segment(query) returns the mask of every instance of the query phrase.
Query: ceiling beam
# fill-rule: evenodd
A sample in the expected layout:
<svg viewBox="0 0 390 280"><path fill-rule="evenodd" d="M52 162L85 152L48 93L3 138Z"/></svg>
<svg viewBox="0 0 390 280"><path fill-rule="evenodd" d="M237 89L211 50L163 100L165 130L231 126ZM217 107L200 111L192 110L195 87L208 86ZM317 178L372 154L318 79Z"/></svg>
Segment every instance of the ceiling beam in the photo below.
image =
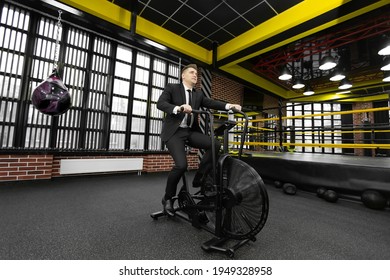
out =
<svg viewBox="0 0 390 280"><path fill-rule="evenodd" d="M82 1L84 0L60 0L58 1L75 8L117 25L125 29L130 30L130 26L131 12L128 11L106 0Z"/></svg>
<svg viewBox="0 0 390 280"><path fill-rule="evenodd" d="M159 43L169 48L173 49L209 65L213 64L212 63L212 51L209 51L190 41L147 20L143 18L138 16L137 19L137 24L136 33L141 36L149 39Z"/></svg>
<svg viewBox="0 0 390 280"><path fill-rule="evenodd" d="M139 16L136 16L136 34L184 54L204 63L210 65L212 64L212 51L209 51L186 39ZM131 26L130 26L132 14L127 10L106 0L96 0L92 1L78 0L59 0L61 2L83 11L90 14L124 28L129 31Z"/></svg>

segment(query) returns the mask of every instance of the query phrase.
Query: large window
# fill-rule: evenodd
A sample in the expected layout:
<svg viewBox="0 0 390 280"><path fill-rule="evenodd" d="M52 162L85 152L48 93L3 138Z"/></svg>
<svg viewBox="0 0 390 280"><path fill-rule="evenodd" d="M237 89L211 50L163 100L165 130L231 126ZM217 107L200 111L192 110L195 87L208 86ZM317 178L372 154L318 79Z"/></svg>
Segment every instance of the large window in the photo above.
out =
<svg viewBox="0 0 390 280"><path fill-rule="evenodd" d="M112 98L110 121L110 134L109 149L118 150L124 150L125 146L127 126L127 116L129 112L130 91L131 79L132 60L133 52L131 48L123 46L118 46L116 52L116 56L114 78L114 82Z"/></svg>
<svg viewBox="0 0 390 280"><path fill-rule="evenodd" d="M340 104L326 103L310 103L306 104L292 103L288 103L286 113L288 117L295 117L293 118L288 118L286 125L286 134L287 142L294 144L295 142L295 151L302 152L325 153L340 153L343 151L339 148L335 148L330 145L328 147L326 144L342 144L341 123L341 115L336 113L341 111ZM326 145L312 146L316 143L320 144L324 144ZM306 146L305 144L311 144Z"/></svg>
<svg viewBox="0 0 390 280"><path fill-rule="evenodd" d="M25 64L25 55L27 43L27 35L30 22L30 14L23 10L4 5L1 15L0 24L0 96L1 100L0 107L0 135L1 147L12 147L15 139L16 127L17 120L21 105L20 102L21 98L23 65ZM47 133L42 133L34 137L39 141L48 138ZM43 123L48 122L40 118L38 122Z"/></svg>
<svg viewBox="0 0 390 280"><path fill-rule="evenodd" d="M167 82L177 82L179 75L179 64L127 45L68 24L62 24L62 28L57 27L57 20L5 3L2 10L0 25L0 102L0 140L2 149L74 150L91 151L158 151L163 148L159 136L162 123L163 113L155 107L158 99ZM56 52L59 58L58 71L72 98L72 106L66 113L53 117L39 112L31 103L31 96L34 88L47 78L53 70Z"/></svg>

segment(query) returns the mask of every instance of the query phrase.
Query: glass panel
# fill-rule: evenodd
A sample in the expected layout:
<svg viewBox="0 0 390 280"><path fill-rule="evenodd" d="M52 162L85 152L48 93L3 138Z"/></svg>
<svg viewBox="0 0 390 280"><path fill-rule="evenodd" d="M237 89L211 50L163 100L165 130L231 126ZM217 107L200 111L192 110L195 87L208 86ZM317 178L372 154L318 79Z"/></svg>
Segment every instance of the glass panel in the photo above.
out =
<svg viewBox="0 0 390 280"><path fill-rule="evenodd" d="M151 120L150 123L150 133L156 134L160 134L161 133L162 121L158 120Z"/></svg>
<svg viewBox="0 0 390 280"><path fill-rule="evenodd" d="M178 77L180 76L179 66L177 65L169 64L168 73L169 76Z"/></svg>
<svg viewBox="0 0 390 280"><path fill-rule="evenodd" d="M134 87L134 98L142 99L143 100L147 100L148 92L148 87L143 85L141 85L136 83Z"/></svg>
<svg viewBox="0 0 390 280"><path fill-rule="evenodd" d="M168 83L178 83L179 81L179 79L177 78L168 77Z"/></svg>
<svg viewBox="0 0 390 280"><path fill-rule="evenodd" d="M124 78L126 79L130 79L131 71L131 65L122 63L117 61L115 65L115 76L118 77Z"/></svg>
<svg viewBox="0 0 390 280"><path fill-rule="evenodd" d="M124 149L125 145L125 134L113 133L110 134L110 139L109 148L112 149L116 150L119 149Z"/></svg>
<svg viewBox="0 0 390 280"><path fill-rule="evenodd" d="M313 126L316 127L321 127L322 125L322 121L319 119L314 119L314 121Z"/></svg>
<svg viewBox="0 0 390 280"><path fill-rule="evenodd" d="M163 91L164 90L153 88L152 89L151 101L156 102L157 102L159 98Z"/></svg>
<svg viewBox="0 0 390 280"><path fill-rule="evenodd" d="M16 115L17 103L8 101L9 102L3 101L1 101L0 108L0 122L13 122L13 124L16 120Z"/></svg>
<svg viewBox="0 0 390 280"><path fill-rule="evenodd" d="M145 119L141 118L132 117L132 122L131 131L134 132L145 132Z"/></svg>
<svg viewBox="0 0 390 280"><path fill-rule="evenodd" d="M154 73L153 74L153 82L152 82L154 86L157 86L163 88L165 87L165 76L160 74Z"/></svg>
<svg viewBox="0 0 390 280"><path fill-rule="evenodd" d="M126 114L128 110L128 99L118 97L114 96L112 100L112 111L115 112L122 113Z"/></svg>
<svg viewBox="0 0 390 280"><path fill-rule="evenodd" d="M150 56L146 54L139 52L137 54L137 58L136 65L141 66L145 68L149 68L150 66Z"/></svg>
<svg viewBox="0 0 390 280"><path fill-rule="evenodd" d="M112 115L111 118L111 125L110 129L113 131L126 131L126 127L127 121L125 116L116 115Z"/></svg>
<svg viewBox="0 0 390 280"><path fill-rule="evenodd" d="M314 111L318 113L318 112L322 112L322 108L321 104L315 103L317 104L313 104L313 107Z"/></svg>
<svg viewBox="0 0 390 280"><path fill-rule="evenodd" d="M163 61L159 59L155 59L154 62L153 70L157 72L159 72L165 74L166 70L166 63Z"/></svg>
<svg viewBox="0 0 390 280"><path fill-rule="evenodd" d="M12 147L12 141L14 137L14 127L12 126L6 126L2 125L4 126L0 126L1 148L2 147Z"/></svg>
<svg viewBox="0 0 390 280"><path fill-rule="evenodd" d="M143 150L144 146L144 135L138 135L132 134L131 137L130 149L135 150Z"/></svg>
<svg viewBox="0 0 390 280"><path fill-rule="evenodd" d="M22 74L23 65L24 61L24 57L23 56L4 51L1 51L0 54L1 59L0 70L2 72L6 72L11 74L20 75Z"/></svg>
<svg viewBox="0 0 390 280"><path fill-rule="evenodd" d="M149 145L148 149L151 150L155 151L157 150L161 150L161 140L159 136L153 136L149 137Z"/></svg>
<svg viewBox="0 0 390 280"><path fill-rule="evenodd" d="M312 105L310 104L305 104L304 107L305 114L311 114Z"/></svg>
<svg viewBox="0 0 390 280"><path fill-rule="evenodd" d="M130 81L119 80L121 79L115 79L114 82L114 88L113 90L114 94L125 96L129 96Z"/></svg>
<svg viewBox="0 0 390 280"><path fill-rule="evenodd" d="M149 71L143 69L137 68L136 69L135 81L146 84L148 84L149 78Z"/></svg>
<svg viewBox="0 0 390 280"><path fill-rule="evenodd" d="M163 113L164 115L163 111L157 109L157 105L154 103L151 104L151 109L150 116L154 118L157 118L162 119L163 117Z"/></svg>
<svg viewBox="0 0 390 280"><path fill-rule="evenodd" d="M133 103L133 115L147 116L146 115L146 113L147 103L145 102L134 100Z"/></svg>
<svg viewBox="0 0 390 280"><path fill-rule="evenodd" d="M0 97L4 97L18 99L20 98L21 80L20 78L16 78L7 76L0 76Z"/></svg>
<svg viewBox="0 0 390 280"><path fill-rule="evenodd" d="M117 49L117 53L116 55L117 59L131 63L132 61L132 50L130 48L120 45L119 45Z"/></svg>
<svg viewBox="0 0 390 280"><path fill-rule="evenodd" d="M324 120L324 126L327 127L331 127L332 125L332 121L330 120Z"/></svg>

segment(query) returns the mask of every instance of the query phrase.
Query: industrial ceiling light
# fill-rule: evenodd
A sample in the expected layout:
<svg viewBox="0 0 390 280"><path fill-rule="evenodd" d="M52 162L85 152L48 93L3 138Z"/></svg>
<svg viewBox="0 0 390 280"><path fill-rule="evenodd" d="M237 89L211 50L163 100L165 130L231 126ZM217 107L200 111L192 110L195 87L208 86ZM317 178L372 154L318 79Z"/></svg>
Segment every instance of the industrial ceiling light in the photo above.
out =
<svg viewBox="0 0 390 280"><path fill-rule="evenodd" d="M338 68L336 68L331 74L330 81L340 81L346 77L342 71Z"/></svg>
<svg viewBox="0 0 390 280"><path fill-rule="evenodd" d="M383 81L386 82L390 82L390 71L386 72L385 71Z"/></svg>
<svg viewBox="0 0 390 280"><path fill-rule="evenodd" d="M322 70L329 70L334 68L335 66L336 68L337 63L336 63L334 58L333 57L329 55L330 56L325 56L321 59L319 69Z"/></svg>
<svg viewBox="0 0 390 280"><path fill-rule="evenodd" d="M383 66L382 65L381 70L386 71L390 71L390 56L385 58Z"/></svg>
<svg viewBox="0 0 390 280"><path fill-rule="evenodd" d="M340 82L340 84L338 88L343 90L348 89L352 87L352 83L347 79L346 78L344 79Z"/></svg>
<svg viewBox="0 0 390 280"><path fill-rule="evenodd" d="M309 87L308 85L303 93L303 95L307 96L312 95L315 93L311 86L309 84Z"/></svg>
<svg viewBox="0 0 390 280"><path fill-rule="evenodd" d="M304 87L305 87L305 85L302 79L301 78L297 78L294 82L294 83L292 87L292 88L296 89L300 89Z"/></svg>
<svg viewBox="0 0 390 280"><path fill-rule="evenodd" d="M289 69L285 66L282 70L279 77L277 77L281 80L288 80L292 78L292 75Z"/></svg>
<svg viewBox="0 0 390 280"><path fill-rule="evenodd" d="M381 46L380 50L378 52L379 55L390 55L390 37L384 36L383 40L383 44Z"/></svg>

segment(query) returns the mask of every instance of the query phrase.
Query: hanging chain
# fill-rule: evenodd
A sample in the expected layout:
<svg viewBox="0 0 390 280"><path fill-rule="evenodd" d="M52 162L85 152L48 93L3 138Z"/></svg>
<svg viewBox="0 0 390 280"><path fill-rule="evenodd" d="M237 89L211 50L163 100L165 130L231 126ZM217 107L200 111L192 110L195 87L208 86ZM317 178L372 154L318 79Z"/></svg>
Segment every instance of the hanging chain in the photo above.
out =
<svg viewBox="0 0 390 280"><path fill-rule="evenodd" d="M61 17L62 11L60 10L58 10L58 20L56 26L57 26L56 43L55 49L54 64L54 69L58 70L59 50L60 45L59 42L60 30L62 27L61 21Z"/></svg>

